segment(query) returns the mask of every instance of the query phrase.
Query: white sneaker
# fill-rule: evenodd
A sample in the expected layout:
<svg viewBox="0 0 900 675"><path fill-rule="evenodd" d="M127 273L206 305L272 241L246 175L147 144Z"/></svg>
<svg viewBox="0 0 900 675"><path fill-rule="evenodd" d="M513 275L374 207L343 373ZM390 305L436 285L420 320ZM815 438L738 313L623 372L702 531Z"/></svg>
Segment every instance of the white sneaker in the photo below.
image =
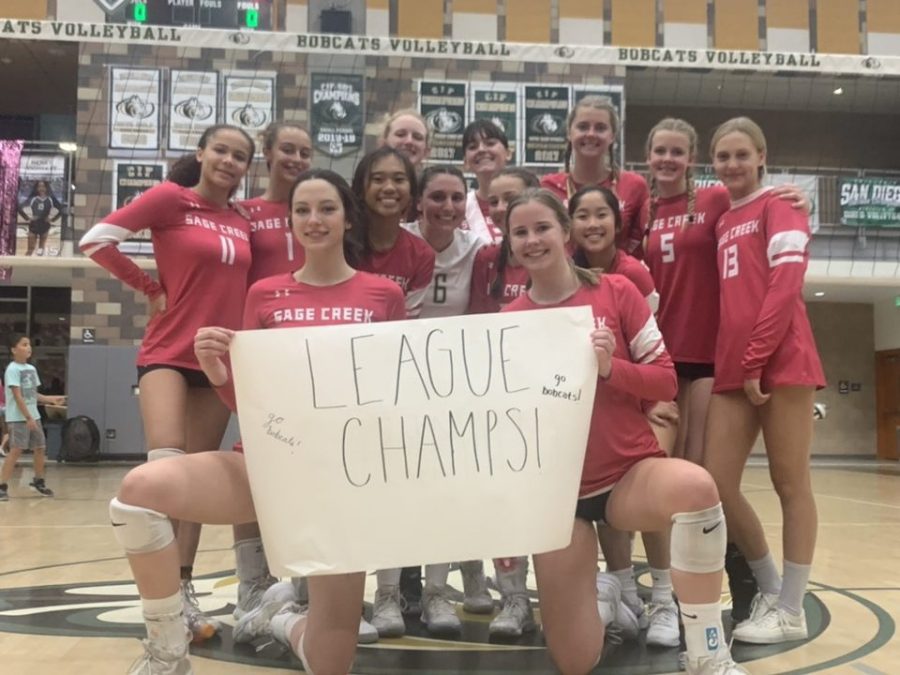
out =
<svg viewBox="0 0 900 675"><path fill-rule="evenodd" d="M388 586L376 590L371 623L377 630L379 637L384 638L402 637L405 633L405 623L401 612L399 586Z"/></svg>
<svg viewBox="0 0 900 675"><path fill-rule="evenodd" d="M128 675L194 675L186 648L181 654L168 654L152 645L149 640L142 640L144 654L129 668Z"/></svg>
<svg viewBox="0 0 900 675"><path fill-rule="evenodd" d="M798 640L808 639L808 630L804 611L799 615L795 615L776 604L769 607L765 613L754 616L737 626L733 632L733 639L742 642L754 644L773 644Z"/></svg>
<svg viewBox="0 0 900 675"><path fill-rule="evenodd" d="M279 582L268 588L263 595L258 606L239 619L233 628L233 639L235 643L249 643L260 637L269 635L269 624L272 618L287 606L296 605L294 586L289 582Z"/></svg>
<svg viewBox="0 0 900 675"><path fill-rule="evenodd" d="M670 648L679 646L680 640L678 609L674 601L663 604L655 604L651 603L648 607L649 625L645 643L650 646Z"/></svg>
<svg viewBox="0 0 900 675"><path fill-rule="evenodd" d="M190 580L181 580L181 586L184 618L187 628L191 631L193 643L202 642L213 637L221 628L221 624L218 620L206 615L201 611L194 587Z"/></svg>
<svg viewBox="0 0 900 675"><path fill-rule="evenodd" d="M517 594L504 597L502 609L492 621L489 626L489 632L491 636L504 637L521 637L523 633L535 630L536 626L530 601L526 595Z"/></svg>
<svg viewBox="0 0 900 675"><path fill-rule="evenodd" d="M464 595L463 607L466 612L477 614L491 614L494 609L493 600L487 588L487 584L482 560L464 562L460 564L463 581Z"/></svg>
<svg viewBox="0 0 900 675"><path fill-rule="evenodd" d="M694 660L685 657L684 662L687 675L750 675L748 670L734 662L728 649L721 649L716 654Z"/></svg>
<svg viewBox="0 0 900 675"><path fill-rule="evenodd" d="M751 602L750 610L748 619L738 624L738 626L749 621L757 620L767 613L773 607L777 604L779 598L779 594L769 594L760 592L756 594Z"/></svg>
<svg viewBox="0 0 900 675"><path fill-rule="evenodd" d="M626 637L625 633L626 629L635 637L638 632L637 620L621 599L621 584L615 576L602 572L597 575L596 583L598 612L605 629L606 640L614 644L620 644Z"/></svg>
<svg viewBox="0 0 900 675"><path fill-rule="evenodd" d="M234 618L238 620L246 614L259 606L262 598L267 590L279 580L269 575L267 575L250 581L241 581L238 586L237 599L236 605L233 614Z"/></svg>
<svg viewBox="0 0 900 675"><path fill-rule="evenodd" d="M377 629L362 616L360 618L358 637L358 644L373 644L378 642L379 636Z"/></svg>
<svg viewBox="0 0 900 675"><path fill-rule="evenodd" d="M421 620L426 626L429 633L438 634L459 633L463 627L454 607L444 595L442 590L426 584L422 596L422 607Z"/></svg>

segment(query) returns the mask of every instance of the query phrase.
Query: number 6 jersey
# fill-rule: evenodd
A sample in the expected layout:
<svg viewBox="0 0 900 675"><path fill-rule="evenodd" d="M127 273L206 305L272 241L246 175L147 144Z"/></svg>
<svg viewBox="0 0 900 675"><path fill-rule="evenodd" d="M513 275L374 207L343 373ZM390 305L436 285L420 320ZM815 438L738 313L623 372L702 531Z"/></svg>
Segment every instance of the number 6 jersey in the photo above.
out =
<svg viewBox="0 0 900 675"><path fill-rule="evenodd" d="M164 292L168 298L166 311L153 317L147 325L136 365L162 364L199 369L193 350L193 340L198 327L215 325L235 329L240 328L251 260L248 220L232 207L222 208L205 200L193 190L168 181L150 189L138 199L109 215L87 232L80 242L80 249L126 284L153 299ZM150 229L160 282L156 281L118 250L118 244L143 229Z"/></svg>
<svg viewBox="0 0 900 675"><path fill-rule="evenodd" d="M792 207L791 203L773 196L770 188L764 188L732 204L731 209L722 216L716 227L717 250L720 290L720 323L716 347L714 393L742 389L745 380L760 378L763 392L782 386L824 386L825 380L802 295L803 282L808 260L809 225L806 212Z"/></svg>

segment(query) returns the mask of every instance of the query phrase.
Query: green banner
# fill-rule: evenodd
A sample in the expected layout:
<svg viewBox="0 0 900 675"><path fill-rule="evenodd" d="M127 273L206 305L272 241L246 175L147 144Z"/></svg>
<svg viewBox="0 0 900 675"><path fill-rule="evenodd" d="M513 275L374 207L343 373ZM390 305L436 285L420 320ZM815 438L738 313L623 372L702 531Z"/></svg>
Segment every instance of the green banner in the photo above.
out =
<svg viewBox="0 0 900 675"><path fill-rule="evenodd" d="M567 135L566 120L570 105L570 87L564 86L525 85L524 90L524 165L547 165L560 166L563 162Z"/></svg>
<svg viewBox="0 0 900 675"><path fill-rule="evenodd" d="M839 178L839 187L841 218L841 224L848 225L874 227L900 227L900 180L891 178Z"/></svg>
<svg viewBox="0 0 900 675"><path fill-rule="evenodd" d="M363 76L354 74L312 73L310 79L311 128L315 149L331 157L340 157L359 151L363 143L365 122L363 106Z"/></svg>
<svg viewBox="0 0 900 675"><path fill-rule="evenodd" d="M430 81L420 81L419 86L419 109L429 128L431 149L429 159L438 162L462 162L463 156L462 137L466 122L466 83L461 83Z"/></svg>
<svg viewBox="0 0 900 675"><path fill-rule="evenodd" d="M485 119L492 122L504 131L509 141L509 148L517 149L518 129L517 121L518 91L513 84L511 89L494 89L491 84L472 83L472 119Z"/></svg>

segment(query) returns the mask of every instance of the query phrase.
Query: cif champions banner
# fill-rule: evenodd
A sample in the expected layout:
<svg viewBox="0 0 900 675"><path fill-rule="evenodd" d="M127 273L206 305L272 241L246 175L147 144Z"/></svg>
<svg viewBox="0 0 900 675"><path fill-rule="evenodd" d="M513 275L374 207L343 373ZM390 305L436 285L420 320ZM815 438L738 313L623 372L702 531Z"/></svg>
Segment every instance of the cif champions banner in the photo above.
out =
<svg viewBox="0 0 900 675"><path fill-rule="evenodd" d="M254 501L271 569L278 575L333 574L428 563L520 555L564 548L570 540L597 378L596 360L589 337L595 323L588 307L410 321L240 332L231 349L242 437ZM352 311L327 307L319 312Z"/></svg>

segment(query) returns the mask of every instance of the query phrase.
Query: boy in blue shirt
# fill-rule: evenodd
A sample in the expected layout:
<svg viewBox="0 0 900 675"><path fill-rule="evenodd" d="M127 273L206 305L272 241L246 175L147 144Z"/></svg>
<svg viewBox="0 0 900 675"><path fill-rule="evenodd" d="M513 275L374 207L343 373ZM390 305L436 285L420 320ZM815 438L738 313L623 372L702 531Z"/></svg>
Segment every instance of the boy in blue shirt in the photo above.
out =
<svg viewBox="0 0 900 675"><path fill-rule="evenodd" d="M40 382L37 370L28 361L32 353L30 339L23 335L13 335L10 344L12 359L6 370L4 379L6 404L5 416L9 431L9 452L0 471L0 501L8 501L8 481L23 450L30 449L34 454L34 478L29 485L42 496L52 497L54 492L45 486L44 476L46 440L40 423L40 415L37 408L37 404L65 405L65 396L45 396L37 392Z"/></svg>

